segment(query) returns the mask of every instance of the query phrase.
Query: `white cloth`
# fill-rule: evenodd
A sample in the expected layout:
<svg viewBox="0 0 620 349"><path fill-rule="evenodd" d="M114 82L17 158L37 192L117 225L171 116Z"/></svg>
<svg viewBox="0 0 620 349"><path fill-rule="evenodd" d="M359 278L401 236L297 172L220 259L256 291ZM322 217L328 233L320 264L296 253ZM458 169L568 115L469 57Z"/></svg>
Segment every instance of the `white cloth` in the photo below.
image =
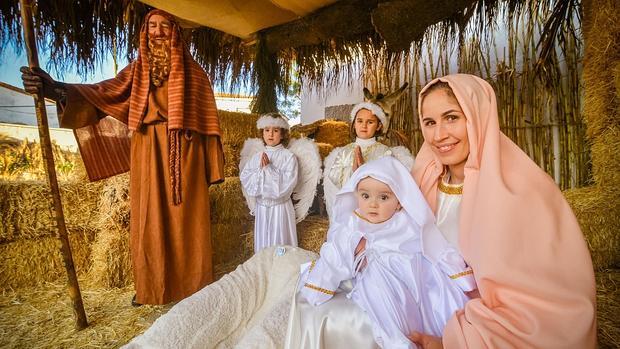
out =
<svg viewBox="0 0 620 349"><path fill-rule="evenodd" d="M266 247L278 245L287 245L298 246L294 209L292 203L291 196L298 179L298 166L296 156L280 144L274 147L266 146L265 151L269 159L269 165L261 167L262 152L256 153L245 165L240 174L241 184L248 195L256 199L254 235L254 249L256 253Z"/></svg>
<svg viewBox="0 0 620 349"><path fill-rule="evenodd" d="M178 303L162 316L143 334L135 338L123 348L131 349L142 348L183 349L214 348L242 348L271 349L282 348L284 344L286 325L290 307L290 302L299 276L299 265L316 258L316 254L299 248L286 246L283 253L278 253L282 247L273 247L264 249L236 269L219 280Z"/></svg>
<svg viewBox="0 0 620 349"><path fill-rule="evenodd" d="M439 191L438 198L437 221L437 225L442 234L453 248L457 249L460 254L459 242L458 244L459 228L460 207L462 196L461 194L449 194Z"/></svg>
<svg viewBox="0 0 620 349"><path fill-rule="evenodd" d="M382 348L416 348L405 336L415 330L440 336L447 321L455 311L462 308L468 299L464 292L475 289L475 282L472 275L467 275L466 264L456 250L450 246L434 224L434 217L424 198L406 168L394 158L389 156L367 163L358 169L337 195L334 210L334 218L331 223L327 241L321 248L321 258L306 272L302 274L300 294L310 305L319 305L329 301L342 281L353 279L354 287L347 295L367 313L371 321L375 340ZM373 224L359 218L353 211L357 205L355 191L360 179L371 177L388 184L404 208L387 221L379 224ZM362 236L367 239L365 251L356 257L354 251ZM303 343L288 337L290 347L304 347ZM364 259L368 262L361 272L358 267ZM291 330L299 325L290 323Z"/></svg>
<svg viewBox="0 0 620 349"><path fill-rule="evenodd" d="M355 149L358 145L361 149L364 162L375 160L384 156L393 155L411 171L414 160L410 152L407 148L400 146L391 148L379 142L374 137L369 139L356 138L355 142L347 144L346 146L335 148L324 161L324 196L327 212L331 219L332 215L333 205L336 193L340 190L346 181L351 177L353 164L355 156Z"/></svg>

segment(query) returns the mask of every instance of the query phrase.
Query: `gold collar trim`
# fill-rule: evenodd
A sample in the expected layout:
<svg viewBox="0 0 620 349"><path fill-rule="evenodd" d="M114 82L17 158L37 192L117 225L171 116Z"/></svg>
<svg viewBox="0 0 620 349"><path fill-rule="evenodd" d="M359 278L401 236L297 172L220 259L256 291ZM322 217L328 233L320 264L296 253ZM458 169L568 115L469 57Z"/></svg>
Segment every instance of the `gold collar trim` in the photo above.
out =
<svg viewBox="0 0 620 349"><path fill-rule="evenodd" d="M439 179L438 185L438 189L442 192L446 194L453 195L462 195L463 191L463 187L464 185L463 183L454 185L455 184L449 184L444 182L444 176L442 175Z"/></svg>
<svg viewBox="0 0 620 349"><path fill-rule="evenodd" d="M371 224L375 224L371 222L366 218L364 217L356 211L354 210L353 212L356 216L365 221Z"/></svg>

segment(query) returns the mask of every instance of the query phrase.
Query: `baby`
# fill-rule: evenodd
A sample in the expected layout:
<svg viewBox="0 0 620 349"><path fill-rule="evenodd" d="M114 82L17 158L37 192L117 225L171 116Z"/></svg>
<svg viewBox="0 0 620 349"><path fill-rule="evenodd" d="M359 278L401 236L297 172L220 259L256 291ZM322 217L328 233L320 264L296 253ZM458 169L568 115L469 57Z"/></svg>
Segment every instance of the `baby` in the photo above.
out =
<svg viewBox="0 0 620 349"><path fill-rule="evenodd" d="M399 161L389 155L362 165L345 184L335 198L334 215L327 238L320 251L320 258L311 264L301 276L300 295L309 303L316 306L323 304L332 298L342 281L352 280L354 286L347 295L367 313L373 325L373 334L377 344L384 348L413 348L417 347L406 336L415 331L441 336L445 324L455 311L462 309L468 298L465 293L476 289L472 270L468 268L459 253L450 246L436 226L433 214L409 172Z"/></svg>

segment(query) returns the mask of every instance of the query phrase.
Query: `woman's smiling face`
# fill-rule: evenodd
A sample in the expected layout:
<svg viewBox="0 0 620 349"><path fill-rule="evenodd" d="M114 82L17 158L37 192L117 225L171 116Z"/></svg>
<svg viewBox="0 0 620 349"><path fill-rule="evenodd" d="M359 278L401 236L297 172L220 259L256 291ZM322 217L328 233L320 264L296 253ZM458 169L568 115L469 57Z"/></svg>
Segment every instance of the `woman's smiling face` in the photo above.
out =
<svg viewBox="0 0 620 349"><path fill-rule="evenodd" d="M430 145L432 150L438 157L443 164L449 167L451 173L457 173L462 175L470 151L468 139L465 115L456 99L446 91L441 89L437 89L429 93L422 98L421 115L423 136L426 142Z"/></svg>

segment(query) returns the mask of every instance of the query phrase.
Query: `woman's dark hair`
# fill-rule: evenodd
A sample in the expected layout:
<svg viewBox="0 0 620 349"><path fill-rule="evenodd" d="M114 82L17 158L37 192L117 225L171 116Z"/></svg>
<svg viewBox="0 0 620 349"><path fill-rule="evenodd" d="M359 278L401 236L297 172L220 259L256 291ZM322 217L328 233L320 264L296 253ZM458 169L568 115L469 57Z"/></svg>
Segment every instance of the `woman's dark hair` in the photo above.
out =
<svg viewBox="0 0 620 349"><path fill-rule="evenodd" d="M454 98L456 101L456 97L452 89L447 82L441 81L437 81L426 89L422 95L422 97L424 97L433 92L436 91L440 90L445 92L449 95L447 96Z"/></svg>

